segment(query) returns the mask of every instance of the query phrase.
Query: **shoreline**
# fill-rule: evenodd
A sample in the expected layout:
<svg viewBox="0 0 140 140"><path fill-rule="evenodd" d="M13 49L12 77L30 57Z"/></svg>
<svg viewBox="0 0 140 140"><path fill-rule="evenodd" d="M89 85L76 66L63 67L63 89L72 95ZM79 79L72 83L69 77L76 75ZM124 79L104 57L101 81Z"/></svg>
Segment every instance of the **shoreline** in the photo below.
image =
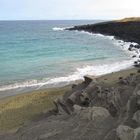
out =
<svg viewBox="0 0 140 140"><path fill-rule="evenodd" d="M14 140L19 139L28 140L26 139L42 140L46 139L48 140L69 139L73 140L77 139L94 139L98 140L105 139L103 140L124 139L139 139L140 133L140 119L139 121L140 111L140 64L137 68L136 65L132 68L121 69L110 73L110 69L113 70L119 68L112 65L108 71L108 73L100 76L91 76L89 71L89 75L85 75L84 80L63 87L53 88L49 88L36 90L18 95L13 96L0 99L0 139L7 140ZM136 47L135 45L131 44L127 50L132 51L131 49ZM132 62L136 59L132 57ZM121 67L119 62L117 66ZM136 49L140 51L140 47ZM140 52L139 55L139 61L140 59Z"/></svg>
<svg viewBox="0 0 140 140"><path fill-rule="evenodd" d="M135 43L140 44L140 38L139 40L140 30L140 21L138 17L138 19L136 18L137 19L133 21L129 20L131 21L127 20L129 21L124 21L125 19L113 21L101 22L95 24L91 24L75 26L71 28L67 28L64 30L70 30L70 31L74 30L81 31L86 31L90 33L97 33L109 36L115 36L115 38L120 40L120 39L127 42L137 42Z"/></svg>
<svg viewBox="0 0 140 140"><path fill-rule="evenodd" d="M11 87L8 89L3 89L5 90L0 89L0 99L8 97L17 95L18 94L24 94L24 93L46 89L60 88L66 86L67 86L76 82L84 80L83 79L84 75L79 77L80 73L79 75L76 74L81 72L79 71L75 71L70 75L63 77L58 77L50 79L51 82L54 81L54 83L46 84L42 82L41 83L39 82L35 84L29 83L28 85L24 85L24 81L23 84L23 86L19 87L21 86L15 85L18 87L14 87L14 84L12 85L7 85ZM126 60L125 59L120 63L119 61L113 62L115 63L110 63L92 66L93 65L88 65L82 68L78 68L76 69L81 69L81 71L84 71L85 75L89 75L97 77L100 77L104 75L109 74L113 72L117 72L121 70L131 69L133 67L133 63L134 61L132 60L136 58L134 58L132 59L131 57L136 54L133 52L129 52L126 50L125 45L129 46L128 45L129 42L123 42L123 40L116 40L115 38L114 44L119 43L118 45L122 51L127 51L126 53L129 53L130 57L130 59ZM100 67L104 68L102 69L109 67L113 68L114 66L114 69L110 69L110 71L108 72L104 71L104 72L102 71L98 73L96 71L97 67L99 67L101 69ZM113 37L114 36L107 36L100 34L98 34L110 39L111 41ZM73 80L72 77L77 77L80 79ZM93 71L94 73L94 69L92 68L95 68L95 74L88 74L93 72L90 71ZM59 83L55 82L55 80L59 80L58 82ZM70 81L68 81L67 82L68 78L70 78ZM19 85L22 85L22 83L19 83ZM1 87L4 88L6 88L6 86ZM118 66L116 70L116 65ZM64 81L63 80L64 79L66 79L66 81ZM60 81L61 78L62 80L62 81ZM95 35L99 35L97 34L95 34ZM133 61L132 64L131 61ZM86 72L84 70L85 68ZM48 82L50 81L45 81ZM88 33L87 31L86 33ZM130 62L131 64L130 66ZM124 45L121 45L122 44ZM90 69L92 70L89 70Z"/></svg>
<svg viewBox="0 0 140 140"><path fill-rule="evenodd" d="M61 97L63 94L72 89L72 85L69 85L67 86L56 88L39 90L30 92L1 99L0 100L0 107L2 111L0 112L2 124L2 130L0 130L0 132L8 132L12 133L16 131L27 122L28 123L36 116L40 115L45 113L54 106L53 103L54 100ZM96 79L98 83L103 83L112 84L117 82L120 76L124 78L128 76L132 73L134 73L136 74L138 69L137 68L133 68L131 69L122 70L118 72L113 72L109 74L104 75L99 77L95 77L89 76L93 79ZM79 85L79 83L76 83L76 85ZM12 121L11 119L12 116Z"/></svg>
<svg viewBox="0 0 140 140"><path fill-rule="evenodd" d="M117 27L112 27L115 22L111 21L113 22L103 22L95 24L87 25L83 25L75 26L71 28L65 28L65 30L74 31L78 31L87 33L92 35L104 37L111 39L109 40L114 40L118 47L119 47L124 51L128 51L126 52L130 54L130 57L134 59L134 63L133 63L136 67L136 64L139 68L140 66L140 42L139 42L140 40L136 41L133 41L130 39L131 40L123 38L123 34L122 37L120 33L118 36L117 36L115 32L119 32L117 31ZM110 28L111 25L112 32L108 32L108 30L102 30L103 27L103 29L106 28ZM117 25L114 26L118 26L118 24L119 24L123 26L122 21L121 23L117 22L116 21ZM139 33L139 29L138 32L135 28L134 33L135 31L138 35ZM124 31L127 32L120 27L120 31L121 29L124 33ZM140 21L137 23L140 28ZM126 24L126 25L123 27L128 28L126 27L125 26L126 26L128 25ZM135 35L132 31L132 36L133 34ZM126 35L129 36L129 35L130 34ZM137 36L136 37L137 39Z"/></svg>
<svg viewBox="0 0 140 140"><path fill-rule="evenodd" d="M0 92L0 100L12 97L12 96L16 96L24 94L26 94L34 92L42 92L47 90L48 91L59 89L71 86L73 84L78 83L84 80L77 80L73 82L72 82L69 84L61 86L48 87L44 88L46 87L42 88L38 88L32 87L34 88L28 88L28 87L23 90L19 90L18 92L18 87L16 90L14 89L9 90L5 91L4 90L1 94Z"/></svg>
<svg viewBox="0 0 140 140"><path fill-rule="evenodd" d="M91 75L89 74L83 75L82 79L78 79L73 81L71 81L67 84L61 84L61 82L54 86L53 85L49 87L49 85L43 85L43 86L39 88L35 86L27 87L26 87L22 89L21 88L11 89L5 91L1 91L0 96L0 100L14 96L20 95L28 93L36 92L40 91L44 91L48 90L57 89L73 85L74 84L76 84L82 82L84 78L83 78L84 76L89 75L91 77L96 77L94 78L98 77L96 78L103 77L105 75L107 75L113 73L119 72L121 71L125 71L131 69L133 69L133 66L129 66L131 67L122 68L119 70L115 70L104 74L98 75L94 76L96 75Z"/></svg>
<svg viewBox="0 0 140 140"><path fill-rule="evenodd" d="M20 94L35 90L47 88L50 86L53 88L56 87L61 87L65 85L67 85L74 82L73 78L77 80L82 79L82 78L78 76L82 74L76 75L76 74L81 72L76 70L76 71L67 76L65 76L55 77L47 81L39 81L37 80L25 81L13 84L8 85L4 85L0 87L0 99L3 98L5 98L7 96L12 96L9 94L15 95L19 93ZM95 26L96 29L96 26L103 26L103 25L108 23L109 22L104 23L104 21L101 25L101 23L97 23L93 25L87 25L75 26L70 28L70 27L63 28L63 30L74 30L83 31L87 33L93 34L93 35L97 35L102 36L101 35L110 39L110 40L114 40L114 44L117 44L123 51L127 51L128 53L128 49L131 43L132 44L134 43L130 42L124 42L126 41L116 39L115 35L111 35L111 36L105 34L99 33L98 32L94 34L94 32L90 29L93 26ZM128 68L128 64L130 68L131 67L130 64L131 62L128 60L125 61L124 59L124 63L126 63L126 68L123 67L125 67L125 64L124 64L121 66L119 66L118 62L116 62L116 65L118 65L117 70L112 69L109 73L122 70ZM136 54L137 49L133 51L129 51L130 57L134 60L132 63L138 60L135 59L138 57L140 57L140 53L138 54ZM96 66L89 65L89 66L81 68L76 68L79 69L86 69L87 67L91 67L91 70L93 66L94 67L96 67ZM116 67L111 63L106 65L108 65L108 67ZM87 69L87 74L92 72L88 70ZM103 75L104 75L102 71L101 77ZM100 66L103 66L101 65L97 65L97 67ZM56 84L54 87L53 84ZM83 77L85 74L81 76ZM98 75L96 74L94 75L96 76ZM63 84L65 83L69 83L67 84ZM124 68L120 68L120 67L122 67ZM85 70L84 73L86 73ZM96 72L96 68L95 69ZM91 74L93 75L95 74ZM105 73L106 75L106 72ZM130 60L131 61L131 59Z"/></svg>

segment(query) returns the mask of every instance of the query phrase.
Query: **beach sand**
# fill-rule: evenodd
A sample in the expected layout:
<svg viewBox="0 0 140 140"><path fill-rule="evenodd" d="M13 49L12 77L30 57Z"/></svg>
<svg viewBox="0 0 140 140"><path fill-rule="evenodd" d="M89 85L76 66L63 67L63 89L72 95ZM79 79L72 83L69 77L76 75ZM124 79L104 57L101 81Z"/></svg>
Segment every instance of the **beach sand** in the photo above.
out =
<svg viewBox="0 0 140 140"><path fill-rule="evenodd" d="M71 89L71 85L69 85L67 86L58 88L46 89L34 91L18 95L0 99L0 132L14 132L25 123L29 123L35 116L45 113L49 109L53 107L53 100L54 100L61 97L65 92ZM107 83L111 83L109 84L115 83L117 82L119 77L126 77L132 73L137 73L137 68L130 68L132 69L122 70L118 72L114 72L100 77L93 77L93 79L96 78L96 79L100 84L100 82Z"/></svg>
<svg viewBox="0 0 140 140"><path fill-rule="evenodd" d="M34 116L42 113L48 109L49 108L53 107L53 100L55 100L57 98L62 96L66 91L70 89L71 85L59 88L47 89L46 89L34 91L18 95L5 98L1 99L0 102L0 131L13 131L15 130L21 126L26 122L32 119L33 119Z"/></svg>

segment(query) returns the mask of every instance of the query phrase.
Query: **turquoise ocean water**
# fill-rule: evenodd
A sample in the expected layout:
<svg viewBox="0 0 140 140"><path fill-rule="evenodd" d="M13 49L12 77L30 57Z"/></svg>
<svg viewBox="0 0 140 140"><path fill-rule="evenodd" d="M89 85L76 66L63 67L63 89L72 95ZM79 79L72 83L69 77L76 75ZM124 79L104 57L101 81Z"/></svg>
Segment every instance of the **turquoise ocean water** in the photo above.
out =
<svg viewBox="0 0 140 140"><path fill-rule="evenodd" d="M128 67L132 64L128 53L124 51L116 44L114 39L110 37L106 37L101 35L92 35L88 33L75 31L67 31L62 29L66 27L71 27L77 25L95 23L99 21L0 21L0 92L11 90L16 90L21 91L27 88L33 88L38 89L40 88L67 84L75 80L81 79L84 75L88 74L97 76Z"/></svg>

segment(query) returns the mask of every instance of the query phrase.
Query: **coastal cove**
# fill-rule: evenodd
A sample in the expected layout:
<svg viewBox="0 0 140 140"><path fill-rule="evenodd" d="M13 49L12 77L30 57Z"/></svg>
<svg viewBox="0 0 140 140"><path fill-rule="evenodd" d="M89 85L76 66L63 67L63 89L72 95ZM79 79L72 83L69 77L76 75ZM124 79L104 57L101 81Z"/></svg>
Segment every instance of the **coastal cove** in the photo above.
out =
<svg viewBox="0 0 140 140"><path fill-rule="evenodd" d="M6 22L6 25L12 25L10 31L14 31L10 40L1 41L1 58L4 62L0 64L1 65L0 76L1 74L0 85L0 94L1 98L3 97L15 95L19 93L24 93L30 91L53 87L51 88L67 85L72 83L77 80L83 80L83 76L86 75L100 76L109 73L132 67L135 58L131 58L136 53L126 51L131 43L116 40L111 36L104 36L100 34L89 34L86 32L68 31L64 28L71 27L81 24L95 23L100 21L33 21L35 22L28 21L20 22L22 21L12 22ZM4 27L3 30L2 39L5 39L6 36L3 34L8 32L5 25L4 26L5 22L1 22L1 27ZM24 29L23 33L20 32ZM16 23L17 25L15 30ZM34 33L34 36L31 35Z"/></svg>
<svg viewBox="0 0 140 140"><path fill-rule="evenodd" d="M140 140L140 0L67 0L0 0L0 140Z"/></svg>
<svg viewBox="0 0 140 140"><path fill-rule="evenodd" d="M132 30L126 35L123 39L123 35L127 34L127 28L119 25L130 25L128 19L123 20L90 24L81 24L79 27L76 20L76 26L71 26L69 22L62 25L62 20L59 24L59 26L54 26L56 23L50 26L43 35L45 37L48 31L47 38L43 38L42 39L42 31L39 29L36 35L39 33L40 38L38 43L38 36L35 37L33 42L30 40L27 44L18 48L15 45L16 52L22 48L23 52L25 45L30 53L24 52L24 53L29 55L25 64L31 64L31 67L25 67L24 72L22 66L15 76L18 83L10 83L11 81L5 86L1 81L0 84L0 139L5 140L69 140L97 140L140 140L140 83L140 58L139 37L134 35L140 33L140 30ZM17 79L21 73L28 79ZM22 58L18 61L13 60L18 64L26 60ZM47 27L44 22L40 22L41 26ZM132 37L127 38L130 34L131 31L132 31ZM133 24L138 21L133 20L132 28L134 27ZM44 44L39 44L49 38ZM120 36L116 36L118 30ZM30 24L36 27L35 23ZM140 26L140 21L136 25ZM27 27L27 23L23 24ZM11 82L15 82L14 78ZM32 28L32 31L37 31ZM125 31L122 34L121 30ZM106 33L104 32L112 32L113 33ZM37 61L35 64L33 60ZM23 80L27 82L24 84Z"/></svg>
<svg viewBox="0 0 140 140"><path fill-rule="evenodd" d="M123 50L130 51L131 54L134 54L130 57L134 58L134 66L140 67L140 37L139 39L140 33L140 18L125 18L121 20L116 20L112 21L104 22L93 24L75 26L71 28L66 28L66 30L70 30L71 31L75 30L78 31L82 31L87 32L93 34L97 34L110 37L111 38L116 40Z"/></svg>

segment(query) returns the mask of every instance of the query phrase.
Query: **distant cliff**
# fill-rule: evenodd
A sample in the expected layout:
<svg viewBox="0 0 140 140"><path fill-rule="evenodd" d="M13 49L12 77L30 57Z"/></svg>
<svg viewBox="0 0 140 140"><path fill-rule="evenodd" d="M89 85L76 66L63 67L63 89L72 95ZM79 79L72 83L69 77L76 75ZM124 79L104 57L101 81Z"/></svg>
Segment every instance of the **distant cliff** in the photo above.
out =
<svg viewBox="0 0 140 140"><path fill-rule="evenodd" d="M66 29L69 30L74 30L85 31L93 33L100 33L106 35L112 35L119 39L121 39L125 41L134 42L138 43L139 45L140 43L140 18L127 18L120 20L116 20L112 21L99 23L95 24L87 25L75 26L72 28Z"/></svg>

